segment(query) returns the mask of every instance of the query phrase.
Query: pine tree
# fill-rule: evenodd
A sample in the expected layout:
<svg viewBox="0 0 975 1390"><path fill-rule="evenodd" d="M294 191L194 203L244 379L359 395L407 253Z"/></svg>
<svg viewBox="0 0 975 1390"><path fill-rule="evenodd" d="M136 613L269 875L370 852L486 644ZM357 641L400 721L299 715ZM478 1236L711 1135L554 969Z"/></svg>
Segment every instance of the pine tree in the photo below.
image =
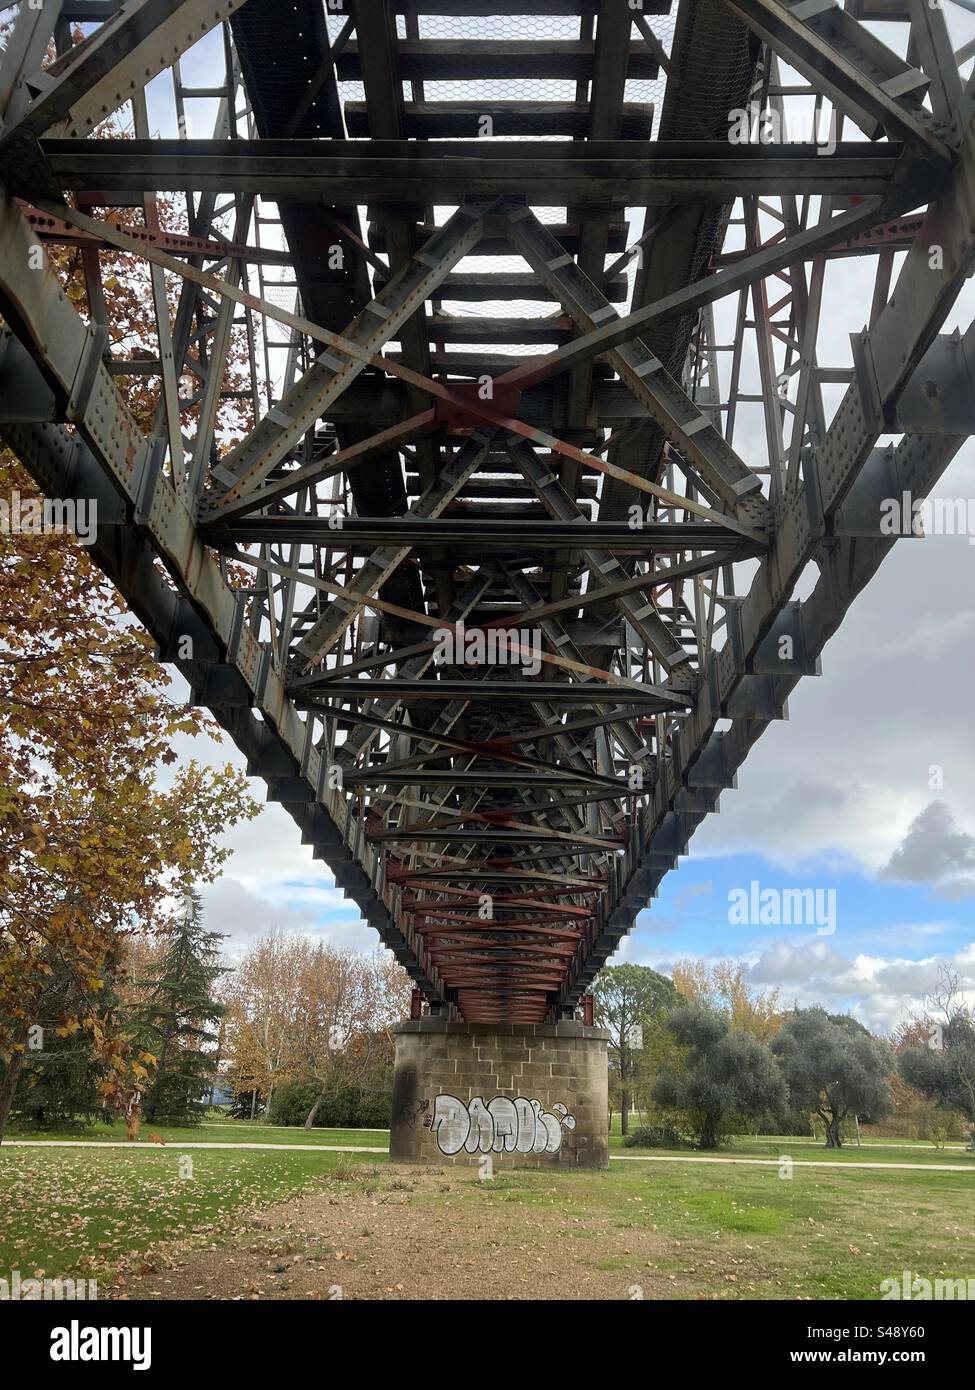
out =
<svg viewBox="0 0 975 1390"><path fill-rule="evenodd" d="M104 1075L104 1065L95 1048L90 1027L76 1021L66 1026L60 1023L66 1006L83 1015L83 1004L74 997L76 982L73 972L53 950L48 956L48 983L38 998L34 1014L35 1034L19 1061L18 1074L19 1084L10 1098L10 1113L21 1127L56 1130L81 1126L105 1115L105 1098L99 1088ZM114 1013L119 1007L115 990L118 950L115 946L107 952L96 996L102 1013ZM10 1070L0 1063L0 1089Z"/></svg>
<svg viewBox="0 0 975 1390"><path fill-rule="evenodd" d="M225 969L219 964L221 935L204 928L200 895L194 890L187 895L186 911L174 928L159 967L149 979L141 982L145 998L133 1013L141 1046L157 1058L157 1065L142 1106L146 1122L197 1123L206 1109L205 1101L216 1076L219 1059L218 1028L226 1009L214 996L215 985Z"/></svg>

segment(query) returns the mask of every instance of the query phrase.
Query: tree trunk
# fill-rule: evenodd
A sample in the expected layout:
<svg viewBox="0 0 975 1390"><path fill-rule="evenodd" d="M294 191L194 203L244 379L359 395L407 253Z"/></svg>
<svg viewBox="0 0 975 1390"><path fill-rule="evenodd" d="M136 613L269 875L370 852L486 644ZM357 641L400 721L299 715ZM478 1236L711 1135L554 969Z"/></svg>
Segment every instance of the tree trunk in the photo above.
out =
<svg viewBox="0 0 975 1390"><path fill-rule="evenodd" d="M841 1119L835 1115L826 1120L826 1139L825 1146L828 1148L842 1148Z"/></svg>
<svg viewBox="0 0 975 1390"><path fill-rule="evenodd" d="M628 1118L630 1103L630 1095L628 1090L623 1089L621 1093L621 1134L625 1137L628 1133Z"/></svg>
<svg viewBox="0 0 975 1390"><path fill-rule="evenodd" d="M155 1122L157 1117L157 1110L162 1094L162 1089L168 1063L170 1047L173 1035L171 1033L168 1037L164 1038L162 1046L158 1055L153 1082L148 1093L145 1103L142 1107L142 1116L148 1124Z"/></svg>
<svg viewBox="0 0 975 1390"><path fill-rule="evenodd" d="M713 1149L718 1147L718 1137L717 1133L718 1117L707 1115L703 1119L699 1137L699 1144L702 1149Z"/></svg>
<svg viewBox="0 0 975 1390"><path fill-rule="evenodd" d="M252 1122L255 1119L257 1098L257 1091L255 1087L252 1091L251 1117Z"/></svg>
<svg viewBox="0 0 975 1390"><path fill-rule="evenodd" d="M17 1087L22 1073L24 1062L24 1052L14 1052L7 1066L3 1078L0 1082L0 1143L2 1143Z"/></svg>
<svg viewBox="0 0 975 1390"><path fill-rule="evenodd" d="M323 1086L306 1119L304 1126L305 1131L310 1131L313 1127L315 1118L326 1096L328 1088L327 1081Z"/></svg>

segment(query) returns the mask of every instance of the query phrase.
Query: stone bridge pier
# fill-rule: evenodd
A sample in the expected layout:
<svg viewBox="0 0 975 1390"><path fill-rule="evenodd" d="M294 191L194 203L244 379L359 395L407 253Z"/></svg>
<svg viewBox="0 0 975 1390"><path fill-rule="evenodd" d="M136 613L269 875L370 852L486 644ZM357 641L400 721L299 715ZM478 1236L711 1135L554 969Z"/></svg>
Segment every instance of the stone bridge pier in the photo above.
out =
<svg viewBox="0 0 975 1390"><path fill-rule="evenodd" d="M397 1028L390 1152L396 1162L479 1165L490 1154L496 1167L560 1167L603 1168L608 1166L608 1102L607 1031L573 1021L545 1024L466 1023L430 1016L401 1023Z"/></svg>

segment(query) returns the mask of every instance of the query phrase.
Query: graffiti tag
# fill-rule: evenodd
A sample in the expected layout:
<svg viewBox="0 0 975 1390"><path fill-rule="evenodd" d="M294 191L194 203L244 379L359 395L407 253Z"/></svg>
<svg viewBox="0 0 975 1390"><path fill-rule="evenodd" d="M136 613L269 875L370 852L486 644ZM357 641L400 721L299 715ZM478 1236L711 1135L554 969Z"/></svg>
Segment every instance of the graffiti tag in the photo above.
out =
<svg viewBox="0 0 975 1390"><path fill-rule="evenodd" d="M436 1098L431 1128L436 1135L439 1148L445 1155L455 1155L462 1149L471 1154L481 1152L557 1153L561 1148L564 1128L574 1130L577 1121L561 1103L554 1104L551 1114L544 1112L539 1101L498 1096L486 1104L479 1096L466 1105L453 1095L443 1094Z"/></svg>

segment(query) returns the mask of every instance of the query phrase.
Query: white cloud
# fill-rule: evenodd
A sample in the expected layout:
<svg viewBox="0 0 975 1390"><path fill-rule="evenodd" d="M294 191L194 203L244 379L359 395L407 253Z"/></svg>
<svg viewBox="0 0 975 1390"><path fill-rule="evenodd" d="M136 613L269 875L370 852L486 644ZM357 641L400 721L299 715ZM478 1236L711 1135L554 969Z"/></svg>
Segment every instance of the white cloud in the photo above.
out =
<svg viewBox="0 0 975 1390"><path fill-rule="evenodd" d="M235 878L226 876L202 890L206 926L228 937L223 946L228 957L236 958L261 936L276 931L323 939L338 947L370 953L380 945L378 937L361 919L356 905L346 900L338 889L309 892L300 884L289 890L286 885L274 885L269 895L254 893Z"/></svg>
<svg viewBox="0 0 975 1390"><path fill-rule="evenodd" d="M806 1007L820 1005L832 1013L852 1012L873 1031L890 1032L913 1011L923 1011L925 998L937 987L940 972L946 964L958 973L965 999L975 1002L975 942L949 956L931 956L921 960L874 956L862 953L849 958L841 954L832 943L820 939L801 944L778 941L751 955L747 980L756 989L780 988L782 1005ZM669 971L673 961L650 961L657 970Z"/></svg>
<svg viewBox="0 0 975 1390"><path fill-rule="evenodd" d="M206 886L201 892L207 928L228 935L231 945L241 945L273 931L311 933L316 925L314 914L283 905L275 904L268 899L250 891L235 878L223 877L214 884Z"/></svg>

